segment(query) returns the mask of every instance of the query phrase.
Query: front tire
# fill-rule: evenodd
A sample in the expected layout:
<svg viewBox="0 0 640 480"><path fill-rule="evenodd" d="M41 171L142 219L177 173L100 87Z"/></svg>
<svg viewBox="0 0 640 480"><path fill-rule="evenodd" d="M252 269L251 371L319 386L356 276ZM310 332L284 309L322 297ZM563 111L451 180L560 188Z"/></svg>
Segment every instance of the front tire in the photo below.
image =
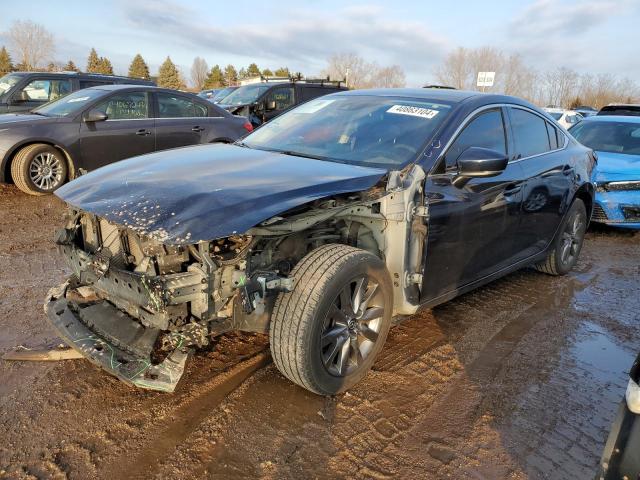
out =
<svg viewBox="0 0 640 480"><path fill-rule="evenodd" d="M283 375L295 383L317 394L332 395L347 390L365 376L382 348L391 324L393 295L390 277L383 262L371 253L345 245L329 244L318 248L302 259L291 273L295 281L293 292L280 293L276 301L270 325L270 340L272 356L277 367Z"/></svg>
<svg viewBox="0 0 640 480"><path fill-rule="evenodd" d="M49 145L43 144L33 144L23 148L16 153L11 164L11 175L16 186L25 193L33 195L41 195L51 193L64 184L67 178L68 171L66 160L59 150Z"/></svg>
<svg viewBox="0 0 640 480"><path fill-rule="evenodd" d="M539 271L551 275L557 276L566 274L574 267L577 262L583 243L588 221L585 205L581 199L576 198L570 208L562 224L546 259L534 267Z"/></svg>

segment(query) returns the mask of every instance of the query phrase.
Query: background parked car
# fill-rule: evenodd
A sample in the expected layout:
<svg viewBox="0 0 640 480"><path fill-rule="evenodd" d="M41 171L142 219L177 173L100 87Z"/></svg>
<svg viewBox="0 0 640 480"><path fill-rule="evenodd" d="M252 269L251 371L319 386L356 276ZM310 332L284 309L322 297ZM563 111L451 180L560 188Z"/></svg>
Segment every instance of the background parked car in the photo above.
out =
<svg viewBox="0 0 640 480"><path fill-rule="evenodd" d="M18 188L30 194L50 193L83 170L91 170L119 160L160 150L203 143L232 142L253 129L245 118L234 116L209 102L194 95L156 87L123 85L109 85L82 90L38 108L29 114L14 114L0 115L0 182L15 182Z"/></svg>
<svg viewBox="0 0 640 480"><path fill-rule="evenodd" d="M197 95L202 98L209 100L210 100L222 89L206 89L201 91L200 91Z"/></svg>
<svg viewBox="0 0 640 480"><path fill-rule="evenodd" d="M640 116L640 104L611 104L602 108L596 115L610 115L633 116Z"/></svg>
<svg viewBox="0 0 640 480"><path fill-rule="evenodd" d="M581 121L584 117L576 111L572 110L566 110L559 108L545 108L544 110L562 126L567 129Z"/></svg>
<svg viewBox="0 0 640 480"><path fill-rule="evenodd" d="M615 479L635 479L640 478L640 355L638 355L629 373L629 381L624 400L622 401L604 449L597 478L602 480Z"/></svg>
<svg viewBox="0 0 640 480"><path fill-rule="evenodd" d="M597 115L585 119L569 131L580 142L597 152L598 162L591 178L596 185L596 201L592 220L618 227L633 228L640 228L640 117L606 116Z"/></svg>
<svg viewBox="0 0 640 480"><path fill-rule="evenodd" d="M0 113L29 111L77 90L97 86L118 84L141 85L154 86L154 82L145 80L109 75L89 74L69 72L56 73L46 72L14 72L0 78Z"/></svg>
<svg viewBox="0 0 640 480"><path fill-rule="evenodd" d="M227 87L219 91L208 100L212 101L214 103L218 104L222 102L226 97L239 88L238 86L230 86L232 87Z"/></svg>
<svg viewBox="0 0 640 480"><path fill-rule="evenodd" d="M587 117L592 116L597 114L598 110L592 107L588 106L579 106L572 109L579 113L584 117L586 118Z"/></svg>
<svg viewBox="0 0 640 480"><path fill-rule="evenodd" d="M347 89L340 81L318 80L295 80L287 81L277 80L273 81L266 79L262 81L239 87L220 102L220 106L234 114L247 117L254 126L258 126L270 120L284 111L299 104L318 97Z"/></svg>

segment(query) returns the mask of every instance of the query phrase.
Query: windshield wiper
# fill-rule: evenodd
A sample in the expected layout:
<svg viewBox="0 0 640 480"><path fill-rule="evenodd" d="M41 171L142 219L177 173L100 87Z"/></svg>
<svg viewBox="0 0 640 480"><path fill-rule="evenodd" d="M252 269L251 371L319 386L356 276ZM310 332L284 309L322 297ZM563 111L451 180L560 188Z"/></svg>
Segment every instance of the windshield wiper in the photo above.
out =
<svg viewBox="0 0 640 480"><path fill-rule="evenodd" d="M316 155L305 153L289 150L275 150L274 148L273 152L280 153L285 155L294 156L319 160L325 160L328 158L327 157Z"/></svg>
<svg viewBox="0 0 640 480"><path fill-rule="evenodd" d="M49 115L46 115L40 112L36 111L32 111L28 113L30 113L33 114L47 117Z"/></svg>

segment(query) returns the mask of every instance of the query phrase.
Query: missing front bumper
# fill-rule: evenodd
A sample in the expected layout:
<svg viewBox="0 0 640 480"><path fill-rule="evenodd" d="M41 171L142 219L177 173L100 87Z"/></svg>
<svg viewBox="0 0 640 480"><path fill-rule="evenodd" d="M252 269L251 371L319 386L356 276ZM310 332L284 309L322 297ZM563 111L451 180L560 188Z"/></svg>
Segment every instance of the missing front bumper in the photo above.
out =
<svg viewBox="0 0 640 480"><path fill-rule="evenodd" d="M188 354L179 349L174 350L163 362L154 365L149 356L139 351L128 351L96 332L97 328L91 328L82 319L77 305L67 300L65 296L69 284L65 283L50 290L45 301L44 308L51 323L65 342L93 363L129 384L146 389L168 392L173 392L184 371L184 367ZM104 300L102 308L111 313L114 317L124 315L120 311ZM134 333L134 337L140 336Z"/></svg>

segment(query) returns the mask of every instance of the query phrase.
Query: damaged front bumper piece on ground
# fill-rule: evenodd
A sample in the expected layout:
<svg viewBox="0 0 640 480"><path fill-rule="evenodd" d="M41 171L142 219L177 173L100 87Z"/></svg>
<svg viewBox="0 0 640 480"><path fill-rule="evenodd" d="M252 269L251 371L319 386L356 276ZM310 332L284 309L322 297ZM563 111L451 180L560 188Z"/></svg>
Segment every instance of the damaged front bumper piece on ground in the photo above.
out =
<svg viewBox="0 0 640 480"><path fill-rule="evenodd" d="M142 388L167 392L173 392L184 371L184 366L189 353L177 348L162 361L156 364L152 361L151 352L160 332L155 329L146 329L130 317L105 300L95 302L79 303L67 298L68 282L50 290L45 301L44 308L52 324L65 342L93 363L111 373L127 383Z"/></svg>

